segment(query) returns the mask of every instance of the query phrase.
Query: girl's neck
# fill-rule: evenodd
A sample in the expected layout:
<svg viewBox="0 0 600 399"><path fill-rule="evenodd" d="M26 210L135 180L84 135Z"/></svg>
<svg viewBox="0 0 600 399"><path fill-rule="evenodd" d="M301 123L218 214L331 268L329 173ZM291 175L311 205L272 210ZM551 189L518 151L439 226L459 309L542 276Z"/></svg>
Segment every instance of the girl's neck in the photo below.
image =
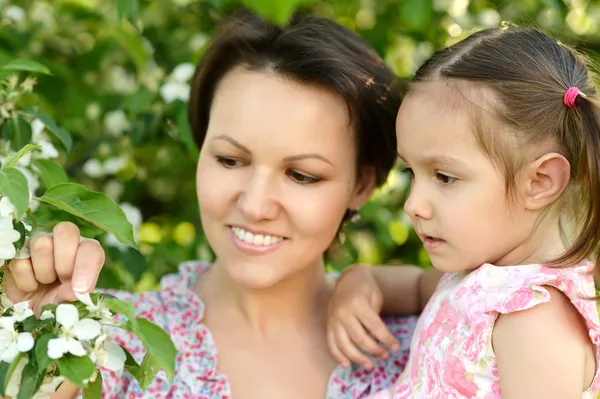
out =
<svg viewBox="0 0 600 399"><path fill-rule="evenodd" d="M259 337L268 337L275 334L281 334L283 330L312 328L319 325L325 325L327 305L330 293L331 287L326 278L324 266L322 262L306 267L272 286L264 288L255 289L244 286L231 279L224 268L217 262L204 278L199 279L197 290L199 295L213 314L217 314L230 322L232 326L242 329L247 329Z"/></svg>
<svg viewBox="0 0 600 399"><path fill-rule="evenodd" d="M511 251L495 263L500 266L505 265L544 264L549 262L557 258L563 254L567 247L561 234L561 230L557 219L549 217L542 220L528 238L516 248Z"/></svg>

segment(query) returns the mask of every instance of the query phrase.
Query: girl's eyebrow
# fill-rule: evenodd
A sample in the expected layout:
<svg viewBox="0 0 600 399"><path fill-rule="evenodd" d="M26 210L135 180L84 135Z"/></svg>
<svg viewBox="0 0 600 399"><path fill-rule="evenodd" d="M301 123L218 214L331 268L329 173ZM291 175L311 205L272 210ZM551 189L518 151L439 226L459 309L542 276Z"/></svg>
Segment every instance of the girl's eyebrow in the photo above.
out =
<svg viewBox="0 0 600 399"><path fill-rule="evenodd" d="M438 165L458 167L463 168L467 165L462 161L456 158L444 155L435 155L433 156L427 156L422 159L422 162L432 165Z"/></svg>

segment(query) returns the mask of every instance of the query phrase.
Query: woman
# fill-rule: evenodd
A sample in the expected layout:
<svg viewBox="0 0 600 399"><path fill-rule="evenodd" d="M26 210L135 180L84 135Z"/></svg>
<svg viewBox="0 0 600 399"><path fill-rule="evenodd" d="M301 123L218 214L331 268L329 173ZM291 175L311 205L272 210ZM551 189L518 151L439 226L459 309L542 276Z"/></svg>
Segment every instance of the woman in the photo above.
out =
<svg viewBox="0 0 600 399"><path fill-rule="evenodd" d="M393 319L388 325L402 346L389 357L382 349L369 369L339 367L327 350L326 317L332 287L325 273L323 255L336 237L341 225L367 201L374 187L383 183L395 160L395 117L401 100L394 75L371 48L355 34L333 22L317 18L294 18L286 28L279 28L245 12L233 17L219 29L197 70L191 90L190 121L200 152L197 171L197 193L204 232L217 257L214 265L194 261L181 266L180 273L163 279L161 291L142 294L112 293L135 304L138 314L160 325L170 334L178 349L177 369L174 384L170 385L161 371L144 394L128 373L104 372L104 398L302 398L362 398L394 382L403 366L415 318ZM60 224L52 235L38 235L31 241L31 259L14 261L7 276L8 294L14 300L33 296L36 308L48 302L72 299L72 290L87 291L92 289L104 257L98 243L80 240L78 230L71 224ZM112 339L128 348L139 362L143 355L140 343L126 332L115 331ZM55 397L73 397L77 390L66 386ZM394 338L381 336L392 347Z"/></svg>

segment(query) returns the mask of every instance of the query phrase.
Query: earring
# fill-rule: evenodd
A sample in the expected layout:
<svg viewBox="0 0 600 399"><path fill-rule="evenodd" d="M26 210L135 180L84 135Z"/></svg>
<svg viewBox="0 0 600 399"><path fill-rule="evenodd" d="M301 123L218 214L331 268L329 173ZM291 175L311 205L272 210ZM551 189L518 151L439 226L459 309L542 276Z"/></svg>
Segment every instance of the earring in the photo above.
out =
<svg viewBox="0 0 600 399"><path fill-rule="evenodd" d="M361 218L361 216L359 213L358 209L354 211L353 212L352 210L353 214L351 217L350 221L354 224L355 224L359 222Z"/></svg>

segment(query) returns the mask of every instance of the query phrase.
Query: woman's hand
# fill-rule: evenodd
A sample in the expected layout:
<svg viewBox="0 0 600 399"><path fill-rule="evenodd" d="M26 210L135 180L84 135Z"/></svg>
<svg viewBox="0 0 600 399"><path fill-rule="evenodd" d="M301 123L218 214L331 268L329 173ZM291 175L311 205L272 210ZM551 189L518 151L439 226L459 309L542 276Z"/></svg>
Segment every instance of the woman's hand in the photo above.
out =
<svg viewBox="0 0 600 399"><path fill-rule="evenodd" d="M30 257L17 259L13 259L8 266L4 275L4 288L9 299L16 303L30 299L30 305L38 316L41 308L48 303L56 304L77 299L74 292L83 293L90 292L94 289L101 269L105 260L105 253L98 241L81 237L79 229L75 224L68 222L61 222L55 226L53 233L36 233L29 242Z"/></svg>
<svg viewBox="0 0 600 399"><path fill-rule="evenodd" d="M345 367L350 367L350 361L353 361L368 369L373 368L373 361L360 350L372 355L387 359L389 355L388 351L380 343L395 351L399 349L399 343L391 333L381 318L380 313L383 303L383 297L382 292L373 276L370 266L362 265L354 265L344 270L337 282L329 303L327 330L328 345L334 358Z"/></svg>

